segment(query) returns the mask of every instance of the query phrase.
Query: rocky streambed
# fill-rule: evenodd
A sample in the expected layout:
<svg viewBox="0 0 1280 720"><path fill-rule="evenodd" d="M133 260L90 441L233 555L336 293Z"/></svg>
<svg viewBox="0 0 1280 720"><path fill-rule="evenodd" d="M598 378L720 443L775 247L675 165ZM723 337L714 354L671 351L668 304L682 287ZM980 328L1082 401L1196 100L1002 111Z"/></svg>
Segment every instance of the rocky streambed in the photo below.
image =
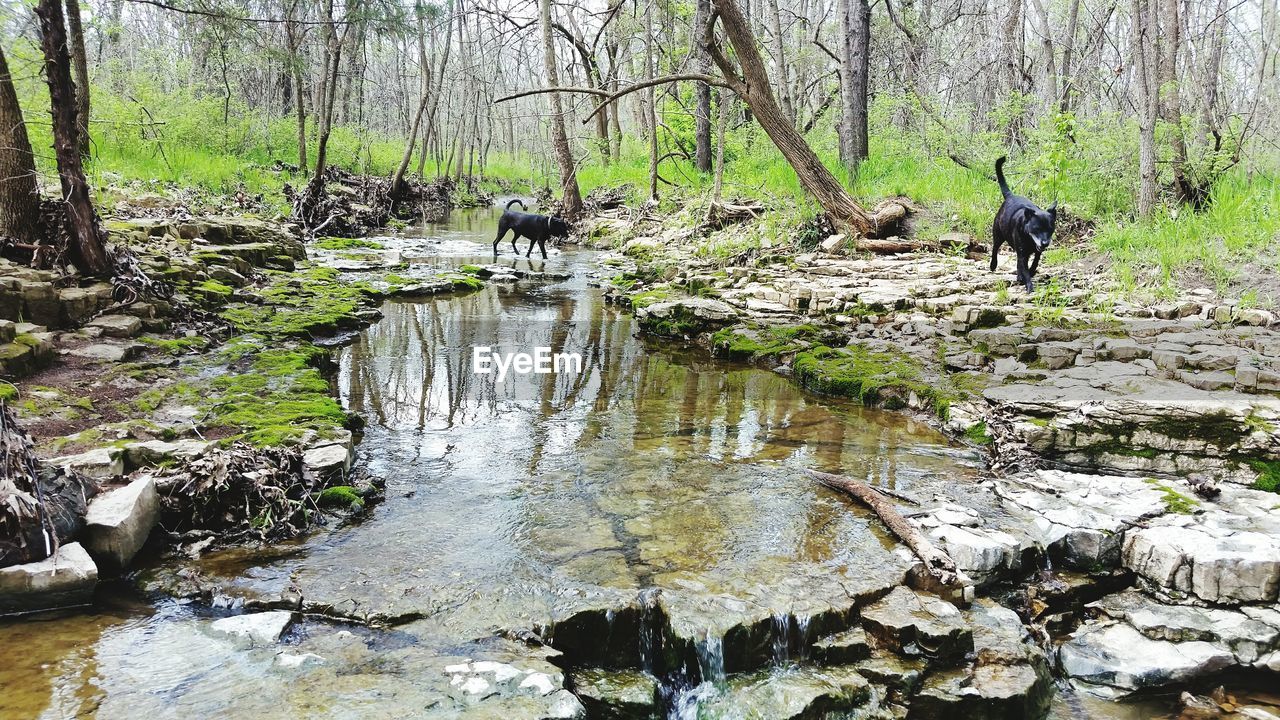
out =
<svg viewBox="0 0 1280 720"><path fill-rule="evenodd" d="M713 267L680 245L617 256L568 248L543 261L489 255L494 212L476 211L394 236L297 244L292 271L274 249L235 264L236 252L191 253L210 232L144 229L147 236L177 246L179 278L237 331L171 355L172 328L191 322L154 303L144 317L43 333L59 360L47 371L81 368L72 381L24 391L38 447L109 479L182 492L166 480L237 440L294 446L325 487L359 489L299 536L226 544L200 534L155 532L117 581L99 583L92 609L0 622L0 643L24 652L0 670L0 713L24 717L213 715L484 718L1149 717L1183 706L1166 691L1190 689L1218 716L1268 718L1280 703L1264 691L1280 650L1277 495L1248 487L1270 456L1267 327L1199 305L1200 319L1132 318L1046 321L1035 306L996 303L998 291L954 258L863 261L815 254L788 264ZM914 558L870 512L806 477L809 468L846 474L890 491L900 512L949 553L978 586L974 602L912 588ZM1146 379L1232 396L1244 439L1218 427L1213 441L1144 419L1132 406L1154 407L1173 391L1142 395ZM1181 371L1233 346L1259 379L1206 390L1118 341L1171 350L1161 322L1184 330ZM518 352L540 345L582 356L582 372L505 377L473 372L473 347ZM1091 372L1111 379L1099 403L1060 409L1001 400L998 390L1047 391L1094 383ZM1083 427L1108 407L1137 453L1092 451ZM118 414L146 418L101 439L113 388L153 401ZM79 365L77 347L138 344L130 358ZM1038 353L1054 341L1077 351L1061 366ZM1219 406L1192 403L1191 426ZM82 388L92 407L57 401ZM281 362L278 350L303 353L303 363ZM678 270L663 278L649 269L667 262ZM358 484L376 477L376 503Z"/></svg>

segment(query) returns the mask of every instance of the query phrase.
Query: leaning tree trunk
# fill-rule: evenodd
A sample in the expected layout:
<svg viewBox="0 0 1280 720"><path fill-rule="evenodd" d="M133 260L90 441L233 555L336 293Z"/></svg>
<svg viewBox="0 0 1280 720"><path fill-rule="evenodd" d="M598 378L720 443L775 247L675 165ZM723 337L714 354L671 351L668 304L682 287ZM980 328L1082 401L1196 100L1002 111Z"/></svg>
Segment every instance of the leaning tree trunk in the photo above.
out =
<svg viewBox="0 0 1280 720"><path fill-rule="evenodd" d="M0 236L11 237L27 243L34 243L39 239L38 225L40 213L40 199L36 167L22 112L2 48L0 48Z"/></svg>
<svg viewBox="0 0 1280 720"><path fill-rule="evenodd" d="M401 160L392 178L390 186L390 195L393 200L398 199L403 192L403 181L412 157L424 113L428 106L432 74L425 45L425 31L421 17L418 18L418 35L417 42L421 75L421 92L420 101L409 132L406 148Z"/></svg>
<svg viewBox="0 0 1280 720"><path fill-rule="evenodd" d="M564 216L571 221L575 219L582 213L582 199L576 176L576 170L565 127L563 106L560 94L554 92L549 94L553 113L550 118L553 149L561 180L563 197L562 203ZM550 0L539 0L540 20L542 39L544 46L544 63L549 87L558 87L559 83L551 21Z"/></svg>
<svg viewBox="0 0 1280 720"><path fill-rule="evenodd" d="M720 69L731 89L743 99L753 116L794 170L801 185L819 204L832 220L861 235L874 236L881 232L880 223L857 203L817 156L792 123L786 118L773 96L767 72L756 46L756 39L735 0L712 0L728 38L741 66L741 77L733 64L710 38L704 39L715 63Z"/></svg>
<svg viewBox="0 0 1280 720"><path fill-rule="evenodd" d="M88 156L90 151L90 88L85 45L80 12L79 0L65 0L66 14L69 35L68 39L74 74L78 137L77 141L81 155Z"/></svg>
<svg viewBox="0 0 1280 720"><path fill-rule="evenodd" d="M64 203L65 225L72 262L84 275L107 275L111 269L111 262L106 252L93 208L77 142L75 99L62 7L59 0L40 0L34 9L39 21L46 79L50 92L54 145Z"/></svg>

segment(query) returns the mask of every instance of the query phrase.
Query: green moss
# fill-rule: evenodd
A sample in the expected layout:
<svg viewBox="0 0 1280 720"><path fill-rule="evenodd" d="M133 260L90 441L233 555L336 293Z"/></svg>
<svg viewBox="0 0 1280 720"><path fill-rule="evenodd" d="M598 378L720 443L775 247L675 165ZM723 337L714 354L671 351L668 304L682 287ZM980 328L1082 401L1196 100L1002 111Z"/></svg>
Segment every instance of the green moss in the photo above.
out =
<svg viewBox="0 0 1280 720"><path fill-rule="evenodd" d="M1273 424L1252 412L1245 418L1245 424L1248 429L1254 432L1272 433L1274 429Z"/></svg>
<svg viewBox="0 0 1280 720"><path fill-rule="evenodd" d="M734 359L755 360L795 352L809 346L808 341L818 338L823 331L812 325L804 324L795 326L776 326L754 329L738 327L725 328L713 334L711 338L712 348L714 353Z"/></svg>
<svg viewBox="0 0 1280 720"><path fill-rule="evenodd" d="M993 443L994 439L988 432L988 428L985 422L979 422L966 429L964 434L967 440L975 444L985 446Z"/></svg>
<svg viewBox="0 0 1280 720"><path fill-rule="evenodd" d="M484 281L470 275L459 275L455 274L448 277L452 282L454 291L474 291L483 289L485 285Z"/></svg>
<svg viewBox="0 0 1280 720"><path fill-rule="evenodd" d="M630 296L630 300L633 308L637 309L641 309L657 303L673 299L677 297L676 293L668 287L656 287L635 294Z"/></svg>
<svg viewBox="0 0 1280 720"><path fill-rule="evenodd" d="M1170 487L1148 477L1145 481L1163 493L1162 499L1168 512L1182 514L1193 514L1201 504L1196 500L1180 493Z"/></svg>
<svg viewBox="0 0 1280 720"><path fill-rule="evenodd" d="M171 338L161 338L149 336L139 338L142 342L151 346L164 353L171 355L181 355L196 351L202 350L208 345L208 340L202 336Z"/></svg>
<svg viewBox="0 0 1280 720"><path fill-rule="evenodd" d="M0 400L10 401L17 397L19 393L17 386L6 382L0 382Z"/></svg>
<svg viewBox="0 0 1280 720"><path fill-rule="evenodd" d="M952 399L952 393L938 384L923 381L921 368L916 361L904 354L891 351L877 351L855 344L843 349L837 349L821 346L797 354L792 365L794 376L805 387L818 393L848 397L868 405L879 404L891 409L906 407L908 397L913 393L930 404L939 415L945 415Z"/></svg>
<svg viewBox="0 0 1280 720"><path fill-rule="evenodd" d="M16 335L13 342L30 347L38 347L41 343L40 339L29 333L22 333Z"/></svg>
<svg viewBox="0 0 1280 720"><path fill-rule="evenodd" d="M355 487L344 485L328 487L317 495L317 504L321 507L338 507L342 508L363 507L363 499Z"/></svg>
<svg viewBox="0 0 1280 720"><path fill-rule="evenodd" d="M204 295L207 299L224 300L230 297L234 290L229 286L214 280L209 279L193 286L193 290Z"/></svg>
<svg viewBox="0 0 1280 720"><path fill-rule="evenodd" d="M331 237L319 238L314 242L314 246L320 249L331 250L343 250L363 248L372 249L382 249L385 245L375 241L364 239Z"/></svg>
<svg viewBox="0 0 1280 720"><path fill-rule="evenodd" d="M457 269L464 274L476 276L484 272L484 268L476 265L468 264L464 264Z"/></svg>
<svg viewBox="0 0 1280 720"><path fill-rule="evenodd" d="M291 272L265 271L270 283L259 292L263 304L234 304L223 309L220 314L240 331L275 337L303 337L332 332L340 328L358 326L356 312L364 303L381 296L368 282L339 282L339 271L324 267L311 267Z"/></svg>
<svg viewBox="0 0 1280 720"><path fill-rule="evenodd" d="M1251 487L1255 489L1270 492L1280 493L1280 460L1251 460L1248 465L1259 474Z"/></svg>

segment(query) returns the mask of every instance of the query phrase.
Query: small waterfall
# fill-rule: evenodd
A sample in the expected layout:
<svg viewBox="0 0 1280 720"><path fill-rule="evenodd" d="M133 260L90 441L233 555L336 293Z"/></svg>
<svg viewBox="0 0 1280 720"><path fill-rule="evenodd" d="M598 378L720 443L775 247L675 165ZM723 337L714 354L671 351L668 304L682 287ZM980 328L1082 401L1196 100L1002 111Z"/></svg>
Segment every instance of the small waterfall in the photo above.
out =
<svg viewBox="0 0 1280 720"><path fill-rule="evenodd" d="M809 654L811 617L807 616L796 616L798 643L798 658L802 661L808 660Z"/></svg>
<svg viewBox="0 0 1280 720"><path fill-rule="evenodd" d="M784 665L790 661L791 631L790 615L785 614L774 614L772 618L774 628L773 647L773 660L776 665Z"/></svg>
<svg viewBox="0 0 1280 720"><path fill-rule="evenodd" d="M704 684L723 685L725 681L723 642L722 638L708 631L704 640L696 643L696 649L700 671Z"/></svg>
<svg viewBox="0 0 1280 720"><path fill-rule="evenodd" d="M659 625L660 619L657 612L657 590L645 590L639 597L641 611L639 633L639 654L642 668L648 673L656 675L657 661L661 651L662 636Z"/></svg>

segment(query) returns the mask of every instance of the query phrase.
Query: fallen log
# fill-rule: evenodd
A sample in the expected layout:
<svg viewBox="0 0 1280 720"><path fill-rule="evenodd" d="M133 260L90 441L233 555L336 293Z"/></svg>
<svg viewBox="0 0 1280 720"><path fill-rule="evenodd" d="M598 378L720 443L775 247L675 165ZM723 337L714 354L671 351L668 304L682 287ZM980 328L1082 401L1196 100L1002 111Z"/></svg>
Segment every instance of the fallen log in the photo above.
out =
<svg viewBox="0 0 1280 720"><path fill-rule="evenodd" d="M914 578L927 586L921 589L940 591L951 595L963 603L972 600L972 580L960 570L950 556L935 546L912 524L899 513L884 493L867 484L844 476L808 469L806 473L821 484L844 493L859 501L873 511L887 528L909 548L922 562L925 571L932 580L922 577Z"/></svg>
<svg viewBox="0 0 1280 720"><path fill-rule="evenodd" d="M855 243L856 250L881 254L896 254L921 251L927 249L925 245L914 241L907 240L897 237L882 239L859 237Z"/></svg>

